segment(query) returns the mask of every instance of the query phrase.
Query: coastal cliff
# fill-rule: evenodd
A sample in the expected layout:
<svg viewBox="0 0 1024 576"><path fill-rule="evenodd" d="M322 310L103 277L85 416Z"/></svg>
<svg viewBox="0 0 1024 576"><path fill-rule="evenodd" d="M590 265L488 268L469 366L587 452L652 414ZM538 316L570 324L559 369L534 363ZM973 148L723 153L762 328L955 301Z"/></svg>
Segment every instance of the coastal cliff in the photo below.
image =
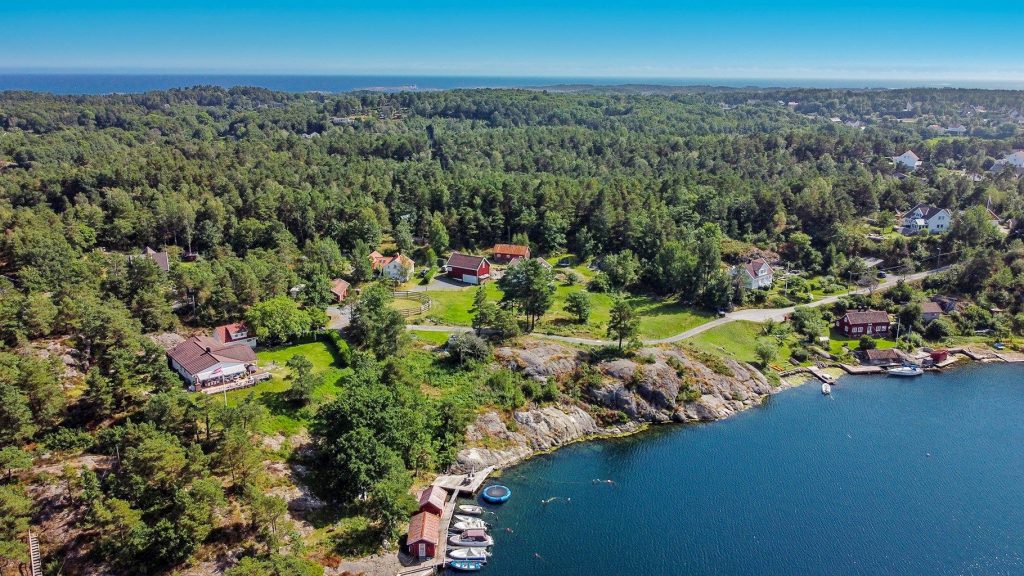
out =
<svg viewBox="0 0 1024 576"><path fill-rule="evenodd" d="M459 467L467 469L491 466L506 467L541 452L587 438L628 434L650 423L684 422L704 422L722 419L761 403L764 398L783 389L784 385L772 383L760 372L748 364L681 347L641 349L632 357L598 361L587 352L546 342L522 348L500 348L495 353L499 361L530 378L545 381L555 379L567 393L559 404L517 411L508 416L491 411L480 414L466 430L466 447L457 456Z"/></svg>

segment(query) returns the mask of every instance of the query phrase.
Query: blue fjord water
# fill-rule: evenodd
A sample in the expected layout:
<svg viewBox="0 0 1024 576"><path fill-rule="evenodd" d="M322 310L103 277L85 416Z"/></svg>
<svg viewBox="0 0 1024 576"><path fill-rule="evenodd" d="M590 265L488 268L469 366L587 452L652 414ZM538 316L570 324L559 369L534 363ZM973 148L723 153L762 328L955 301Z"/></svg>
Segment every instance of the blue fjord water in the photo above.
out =
<svg viewBox="0 0 1024 576"><path fill-rule="evenodd" d="M664 427L629 438L576 444L508 470L500 481L512 487L513 498L487 515L496 541L493 556L483 573L493 575L819 575L1024 575L1024 366L1002 364L971 367L912 379L844 377L828 398L813 384L782 392L760 407L715 424Z"/></svg>

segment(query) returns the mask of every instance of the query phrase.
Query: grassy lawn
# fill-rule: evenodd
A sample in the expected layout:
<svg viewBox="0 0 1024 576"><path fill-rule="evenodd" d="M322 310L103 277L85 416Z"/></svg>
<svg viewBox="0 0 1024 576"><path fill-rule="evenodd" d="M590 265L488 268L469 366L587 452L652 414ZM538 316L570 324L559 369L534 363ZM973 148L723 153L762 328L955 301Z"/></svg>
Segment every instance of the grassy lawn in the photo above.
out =
<svg viewBox="0 0 1024 576"><path fill-rule="evenodd" d="M412 330L408 332L417 340L429 344L439 346L446 344L450 334L446 332L439 332L419 330Z"/></svg>
<svg viewBox="0 0 1024 576"><path fill-rule="evenodd" d="M759 365L759 361L755 353L757 340L763 333L763 324L747 321L734 321L715 327L700 334L687 341L699 349L716 354L724 354L737 360ZM788 340L779 346L779 354L775 364L782 366L788 366L788 361L791 353Z"/></svg>
<svg viewBox="0 0 1024 576"><path fill-rule="evenodd" d="M251 395L270 410L271 417L264 427L264 432L269 434L278 433L286 435L295 434L303 429L317 404L331 400L342 390L338 385L339 378L348 373L350 369L338 367L333 347L325 341L313 341L309 342L257 351L259 365L274 375L272 379L262 382L255 387L228 392L226 396L228 405L234 405ZM312 362L314 372L323 376L322 382L314 392L314 400L310 407L301 408L291 405L284 400L283 393L290 388L290 371L285 365L288 359L299 354L303 355Z"/></svg>
<svg viewBox="0 0 1024 576"><path fill-rule="evenodd" d="M570 286L559 284L556 289L554 304L537 325L538 332L562 335L603 338L614 299L612 295L601 293L588 293L592 308L590 319L586 325L577 324L564 309L567 296L574 292L586 291L583 283ZM640 337L648 339L664 338L710 321L712 314L687 307L673 301L647 296L631 296L626 298L640 316ZM469 326L472 320L471 309L476 288L469 287L461 290L429 291L425 293L433 300L431 308L425 317L439 324L448 325ZM495 282L484 284L489 300L498 302L503 294ZM413 316L414 321L423 316Z"/></svg>
<svg viewBox="0 0 1024 576"><path fill-rule="evenodd" d="M840 355L843 353L842 349L845 344L851 351L857 350L859 346L859 338L848 338L840 332L832 328L830 335L830 347L829 352L834 355ZM896 341L886 338L876 338L875 340L878 349L887 349L896 347Z"/></svg>

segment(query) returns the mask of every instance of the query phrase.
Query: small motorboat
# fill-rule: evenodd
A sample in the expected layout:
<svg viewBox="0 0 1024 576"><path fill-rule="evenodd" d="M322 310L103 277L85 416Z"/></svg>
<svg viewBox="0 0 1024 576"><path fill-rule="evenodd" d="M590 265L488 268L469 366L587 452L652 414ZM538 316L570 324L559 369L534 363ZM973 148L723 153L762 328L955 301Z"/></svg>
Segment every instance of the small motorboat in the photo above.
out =
<svg viewBox="0 0 1024 576"><path fill-rule="evenodd" d="M464 521L465 522L483 522L483 520L476 516L458 514L454 514L453 517L456 522Z"/></svg>
<svg viewBox="0 0 1024 576"><path fill-rule="evenodd" d="M502 485L492 485L485 488L481 494L481 496L486 502L493 503L503 503L509 500L511 496L511 489Z"/></svg>
<svg viewBox="0 0 1024 576"><path fill-rule="evenodd" d="M486 531L482 529L471 529L458 534L451 536L448 541L452 546L467 547L488 547L492 546L494 542L492 537L488 535Z"/></svg>
<svg viewBox="0 0 1024 576"><path fill-rule="evenodd" d="M831 393L831 388L830 384L826 382L827 383L822 383L821 390L822 394L825 395L830 395Z"/></svg>
<svg viewBox="0 0 1024 576"><path fill-rule="evenodd" d="M890 376L901 377L911 377L920 376L925 372L920 366L913 364L908 364L888 370L887 374Z"/></svg>
<svg viewBox="0 0 1024 576"><path fill-rule="evenodd" d="M451 531L462 532L468 530L478 529L483 530L487 529L488 525L480 519L474 519L466 521L461 521L454 523L451 527Z"/></svg>
<svg viewBox="0 0 1024 576"><path fill-rule="evenodd" d="M482 507L476 505L472 505L464 504L457 507L458 512L462 514L473 516L478 516L482 515L484 511Z"/></svg>
<svg viewBox="0 0 1024 576"><path fill-rule="evenodd" d="M482 562L486 562L490 554L485 548L479 547L474 548L453 548L448 551L448 554L451 558L461 560L470 560Z"/></svg>
<svg viewBox="0 0 1024 576"><path fill-rule="evenodd" d="M449 568L460 571L480 571L483 567L483 563L479 561L469 560L452 560L447 563Z"/></svg>

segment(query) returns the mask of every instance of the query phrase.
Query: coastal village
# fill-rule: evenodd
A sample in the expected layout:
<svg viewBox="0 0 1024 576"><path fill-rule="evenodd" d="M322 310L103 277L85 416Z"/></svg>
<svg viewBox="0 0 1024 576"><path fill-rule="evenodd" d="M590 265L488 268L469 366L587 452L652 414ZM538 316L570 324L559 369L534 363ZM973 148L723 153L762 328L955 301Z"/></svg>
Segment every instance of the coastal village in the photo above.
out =
<svg viewBox="0 0 1024 576"><path fill-rule="evenodd" d="M216 180L217 199L152 202L160 218L130 212L122 190L105 190L109 223L84 198L55 200L67 217L10 209L3 255L7 346L29 360L6 361L21 391L8 399L26 406L17 435L31 456L19 473L40 505L17 537L27 552L26 573L42 574L42 558L71 558L87 573L149 561L190 576L225 574L251 560L257 574L278 562L297 573L404 575L483 571L510 532L494 532L495 521L518 500L501 474L530 457L577 441L627 435L657 424L707 424L759 406L776 393L811 382L832 400L871 377L890 384L952 373L968 363L1024 363L1023 207L1017 197L1024 174L1024 152L1012 139L969 154L958 147L1022 116L1010 112L917 116L913 127L928 139L891 135L864 160L844 160L802 149L790 154L815 164L798 186L752 187L745 202L726 206L720 192L743 179L630 183L594 192L594 176L549 180L559 159L538 154L539 176L510 184L437 182L456 173L448 164L474 146L458 142L446 121L423 122L415 97L378 96L358 101L317 102L316 120L267 131L279 147L308 158L371 157L400 166L423 160L412 194L371 162L353 183L280 189L268 179L254 188L271 190L257 202L243 185ZM825 117L803 103L724 95L723 106L700 104L701 114L784 118L856 142L882 125L879 118ZM637 172L671 156L700 177L747 162L744 153L711 162L669 139ZM29 178L34 161L28 153L0 155L4 177ZM43 373L66 400L48 416L39 386ZM271 118L290 109L282 100L245 109ZM608 97L606 119L630 114L617 97ZM259 126L224 125L242 144ZM478 163L517 165L505 148ZM387 140L418 120L412 144ZM373 151L346 149L362 137L382 140ZM834 175L844 161L859 180ZM909 130L900 119L886 119L888 130ZM189 546L161 547L170 534ZM376 198L355 195L377 185ZM531 205L516 194L537 193ZM338 197L313 199L323 189Z"/></svg>

